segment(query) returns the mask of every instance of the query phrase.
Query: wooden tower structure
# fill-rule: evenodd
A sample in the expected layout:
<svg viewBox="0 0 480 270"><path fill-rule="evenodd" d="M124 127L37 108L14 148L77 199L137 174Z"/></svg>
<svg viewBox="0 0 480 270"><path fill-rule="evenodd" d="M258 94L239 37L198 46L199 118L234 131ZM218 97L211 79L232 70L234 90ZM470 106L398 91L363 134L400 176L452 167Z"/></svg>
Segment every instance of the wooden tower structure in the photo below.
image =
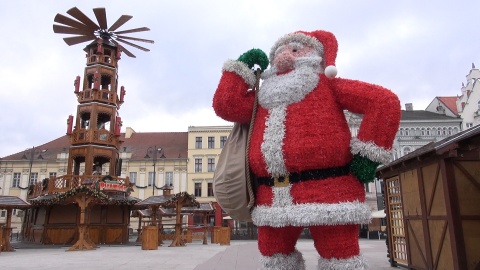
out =
<svg viewBox="0 0 480 270"><path fill-rule="evenodd" d="M125 91L124 87L118 87L118 65L122 52L131 58L136 56L119 44L125 44L146 51L150 50L127 41L130 40L153 43L153 40L141 39L122 35L129 33L148 31L147 27L115 31L133 17L129 15L123 15L112 25L108 28L105 8L93 8L98 25L75 7L67 11L72 18L59 14L55 16L53 28L55 33L75 35L63 39L69 45L90 42L84 49L86 53L86 63L83 80L78 75L74 82L74 92L78 101L76 116L69 116L67 123L67 134L71 137L67 171L66 175L50 178L31 187L28 194L28 199L35 207L27 211L22 230L24 236L28 239L46 244L56 244L75 243L69 250L86 250L95 249L97 243L128 243L128 233L130 206L138 202L136 198L130 197L131 185L128 178L120 178L121 164L119 157L121 119L118 112L124 101Z"/></svg>

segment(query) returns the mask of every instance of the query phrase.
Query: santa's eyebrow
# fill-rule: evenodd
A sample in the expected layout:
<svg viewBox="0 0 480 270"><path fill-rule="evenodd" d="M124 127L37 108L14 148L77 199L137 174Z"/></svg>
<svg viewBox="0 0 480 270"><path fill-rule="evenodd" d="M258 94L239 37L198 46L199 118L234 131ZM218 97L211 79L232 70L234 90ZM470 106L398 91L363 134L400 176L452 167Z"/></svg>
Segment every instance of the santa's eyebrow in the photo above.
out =
<svg viewBox="0 0 480 270"><path fill-rule="evenodd" d="M292 43L287 44L291 47L295 49L303 49L305 47L304 44L297 42L290 42Z"/></svg>
<svg viewBox="0 0 480 270"><path fill-rule="evenodd" d="M299 42L291 42L287 44L285 44L280 46L276 49L274 54L275 56L287 46L288 46L294 49L302 49L306 46L305 45Z"/></svg>

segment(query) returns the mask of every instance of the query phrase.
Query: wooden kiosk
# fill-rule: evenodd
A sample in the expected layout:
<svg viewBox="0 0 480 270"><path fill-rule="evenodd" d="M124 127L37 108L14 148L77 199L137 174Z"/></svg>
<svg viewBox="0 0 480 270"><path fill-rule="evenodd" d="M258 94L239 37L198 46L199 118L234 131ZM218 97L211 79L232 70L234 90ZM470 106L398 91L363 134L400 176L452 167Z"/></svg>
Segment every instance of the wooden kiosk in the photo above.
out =
<svg viewBox="0 0 480 270"><path fill-rule="evenodd" d="M161 233L161 218L157 219L159 215L160 207L175 209L175 233L170 247L185 246L185 240L183 236L182 223L182 209L185 207L199 207L199 204L194 197L186 192L180 192L180 193L169 195L152 196L136 204L134 209L149 209L151 212L151 222L150 226L146 226L141 230L142 238L142 249L157 249L151 246L158 242L157 246L161 244L161 236L159 241L159 236ZM157 241L152 240L152 231L157 233L154 237Z"/></svg>
<svg viewBox="0 0 480 270"><path fill-rule="evenodd" d="M192 242L193 239L200 239L204 245L208 245L207 239L208 229L208 215L214 214L215 210L213 203L199 203L198 207L196 206L184 207L180 210L182 214L195 215L200 215L202 218L202 224L198 224L195 226L188 226L185 238L185 241L188 243ZM162 207L159 209L162 216L177 216L176 208L164 208Z"/></svg>
<svg viewBox="0 0 480 270"><path fill-rule="evenodd" d="M387 219L388 247L392 266L404 266L410 269L440 269L473 270L480 269L480 126L476 126L440 141L429 144L377 170L377 177L383 179L386 215Z"/></svg>
<svg viewBox="0 0 480 270"><path fill-rule="evenodd" d="M14 251L14 250L10 243L10 239L12 230L11 224L12 210L15 209L26 209L30 207L29 203L16 196L12 196L0 195L0 209L6 209L7 213L6 219L6 223L2 225L0 223L0 252L5 251Z"/></svg>

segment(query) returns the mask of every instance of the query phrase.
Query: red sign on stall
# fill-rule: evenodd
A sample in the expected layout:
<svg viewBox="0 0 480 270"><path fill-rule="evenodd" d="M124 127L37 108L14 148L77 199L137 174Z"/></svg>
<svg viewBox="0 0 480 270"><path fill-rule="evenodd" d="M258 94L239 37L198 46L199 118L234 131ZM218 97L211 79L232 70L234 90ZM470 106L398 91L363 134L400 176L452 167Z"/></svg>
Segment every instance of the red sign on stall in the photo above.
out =
<svg viewBox="0 0 480 270"><path fill-rule="evenodd" d="M121 184L113 183L107 183L102 181L100 182L99 183L99 189L101 190L116 191L125 192L127 191L127 187Z"/></svg>

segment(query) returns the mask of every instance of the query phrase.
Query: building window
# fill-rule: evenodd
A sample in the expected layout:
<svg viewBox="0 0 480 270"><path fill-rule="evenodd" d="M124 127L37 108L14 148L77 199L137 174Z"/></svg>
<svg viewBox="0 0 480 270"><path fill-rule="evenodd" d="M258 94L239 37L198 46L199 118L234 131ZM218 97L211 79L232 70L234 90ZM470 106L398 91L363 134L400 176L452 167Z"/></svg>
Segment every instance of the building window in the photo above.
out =
<svg viewBox="0 0 480 270"><path fill-rule="evenodd" d="M6 210L2 210L1 213L0 217L2 217L2 218L6 217Z"/></svg>
<svg viewBox="0 0 480 270"><path fill-rule="evenodd" d="M466 124L466 128L470 128L473 127L473 123L469 122L467 123Z"/></svg>
<svg viewBox="0 0 480 270"><path fill-rule="evenodd" d="M410 153L411 152L411 148L409 147L405 147L403 150L403 154L406 155Z"/></svg>
<svg viewBox="0 0 480 270"><path fill-rule="evenodd" d="M18 188L20 184L21 174L22 173L14 173L13 176L12 187Z"/></svg>
<svg viewBox="0 0 480 270"><path fill-rule="evenodd" d="M195 183L195 192L194 190L195 194L193 194L197 197L201 197L202 189L202 183Z"/></svg>
<svg viewBox="0 0 480 270"><path fill-rule="evenodd" d="M212 197L214 196L213 189L213 183L208 183L208 197Z"/></svg>
<svg viewBox="0 0 480 270"><path fill-rule="evenodd" d="M404 133L402 128L400 128L399 131L399 136L403 136L403 132Z"/></svg>
<svg viewBox="0 0 480 270"><path fill-rule="evenodd" d="M430 128L427 128L426 131L426 135L429 136L431 135L431 131Z"/></svg>
<svg viewBox="0 0 480 270"><path fill-rule="evenodd" d="M421 134L420 128L416 128L415 131L415 136L420 136Z"/></svg>
<svg viewBox="0 0 480 270"><path fill-rule="evenodd" d="M129 175L129 179L130 183L131 183L135 184L137 180L137 172L130 172Z"/></svg>
<svg viewBox="0 0 480 270"><path fill-rule="evenodd" d="M173 172L166 172L165 175L166 179L165 177L165 185L168 186L173 186Z"/></svg>
<svg viewBox="0 0 480 270"><path fill-rule="evenodd" d="M447 134L447 128L445 127L441 130L443 131L443 135L446 136Z"/></svg>
<svg viewBox="0 0 480 270"><path fill-rule="evenodd" d="M154 172L148 172L148 186L152 186L154 181Z"/></svg>
<svg viewBox="0 0 480 270"><path fill-rule="evenodd" d="M208 172L214 172L215 170L215 158L208 158Z"/></svg>
<svg viewBox="0 0 480 270"><path fill-rule="evenodd" d="M49 178L55 178L57 173L55 172L50 172L49 174Z"/></svg>
<svg viewBox="0 0 480 270"><path fill-rule="evenodd" d="M407 129L409 128L405 129L405 136L409 136L409 129Z"/></svg>
<svg viewBox="0 0 480 270"><path fill-rule="evenodd" d="M438 128L437 131L437 135L439 135L440 137L441 133L441 128Z"/></svg>
<svg viewBox="0 0 480 270"><path fill-rule="evenodd" d="M195 148L198 149L202 149L202 137L196 137L195 140Z"/></svg>
<svg viewBox="0 0 480 270"><path fill-rule="evenodd" d="M35 184L37 181L38 177L38 173L30 173L29 185L35 185Z"/></svg>
<svg viewBox="0 0 480 270"><path fill-rule="evenodd" d="M421 136L425 136L426 135L425 128L422 128L421 131Z"/></svg>
<svg viewBox="0 0 480 270"><path fill-rule="evenodd" d="M215 147L215 137L208 137L208 148L210 149L214 149Z"/></svg>
<svg viewBox="0 0 480 270"><path fill-rule="evenodd" d="M202 172L202 158L195 158L195 172Z"/></svg>
<svg viewBox="0 0 480 270"><path fill-rule="evenodd" d="M220 148L223 148L225 146L227 138L227 136L220 136Z"/></svg>

